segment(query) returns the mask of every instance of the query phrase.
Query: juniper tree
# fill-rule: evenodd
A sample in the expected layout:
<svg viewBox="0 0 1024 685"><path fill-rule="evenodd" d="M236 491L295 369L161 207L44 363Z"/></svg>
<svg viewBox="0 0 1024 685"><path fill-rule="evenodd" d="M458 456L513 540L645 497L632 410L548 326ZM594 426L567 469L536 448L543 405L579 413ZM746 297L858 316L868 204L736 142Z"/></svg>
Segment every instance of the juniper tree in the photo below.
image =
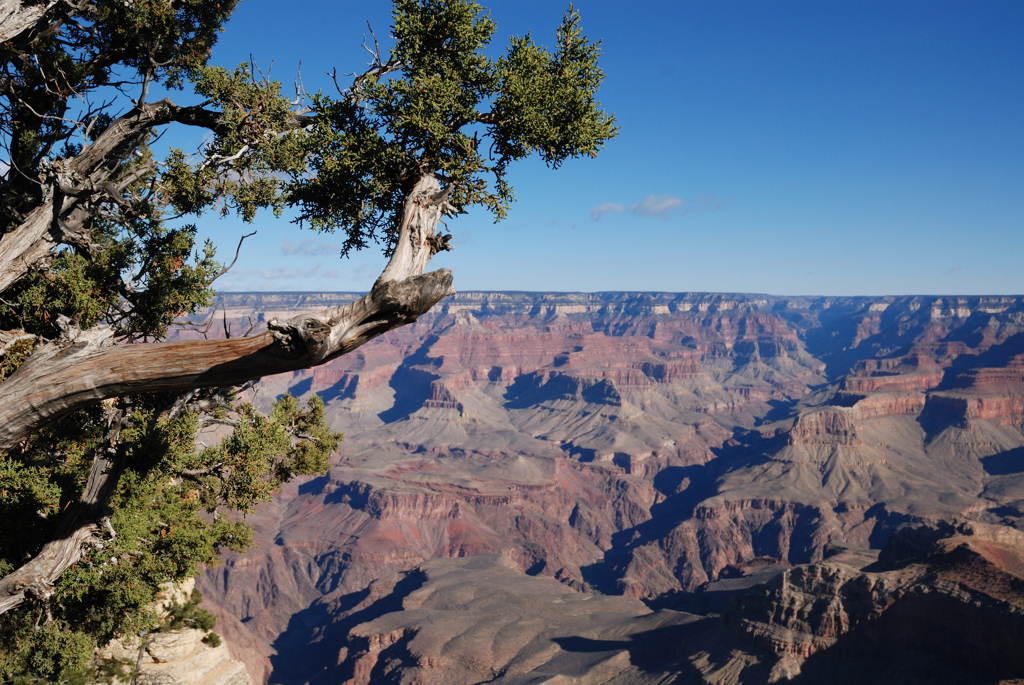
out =
<svg viewBox="0 0 1024 685"><path fill-rule="evenodd" d="M249 511L291 476L322 472L340 437L325 425L323 403L281 398L268 416L237 400L239 387L265 375L320 365L420 316L453 291L451 272L425 270L433 254L450 248L450 235L437 231L440 220L481 206L501 220L514 197L506 174L511 163L536 153L553 169L569 157L594 156L617 129L597 103L599 46L581 34L579 15L570 7L547 49L528 36L513 38L497 59L485 53L497 27L481 6L469 0L394 0L392 47L386 56L375 46L370 67L337 92L289 95L251 64L229 69L207 63L211 49L236 0L0 0L0 141L4 155L0 188L0 587L0 671L27 677L64 680L83 668L96 646L116 636L151 629L156 619L146 614L161 582L182 580L217 560L220 548L243 550L252 538L246 525L225 513ZM205 212L236 213L250 223L288 209L301 227L340 234L344 254L378 243L391 258L365 298L315 315L269 321L265 333L222 340L163 341L178 318L210 306L214 280L225 272L210 244L198 248L191 218ZM210 133L201 149L157 151L154 140L170 126L197 127ZM195 432L212 421L230 425L232 432L220 445L198 449ZM190 107L148 97L154 85L200 94L204 102Z"/></svg>

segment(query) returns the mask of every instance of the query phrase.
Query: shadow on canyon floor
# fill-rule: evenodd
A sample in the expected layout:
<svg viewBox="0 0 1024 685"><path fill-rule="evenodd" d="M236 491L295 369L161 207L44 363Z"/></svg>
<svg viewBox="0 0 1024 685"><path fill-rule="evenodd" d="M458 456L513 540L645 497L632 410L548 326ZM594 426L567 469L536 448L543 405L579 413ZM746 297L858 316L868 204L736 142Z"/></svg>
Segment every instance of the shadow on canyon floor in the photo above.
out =
<svg viewBox="0 0 1024 685"><path fill-rule="evenodd" d="M879 636L870 634L870 630L859 629L843 635L830 647L813 654L803 663L800 674L788 682L792 685L862 685L867 682L876 685L994 685L1003 681L1009 674L999 673L981 660L961 658L952 651L947 658L931 650L924 650L902 644L879 644Z"/></svg>
<svg viewBox="0 0 1024 685"><path fill-rule="evenodd" d="M617 581L628 564L630 555L634 549L661 540L683 521L692 518L695 507L702 501L715 494L718 471L703 464L685 467L669 467L655 478L655 487L665 493L670 493L663 502L652 506L650 519L636 526L611 535L611 545L601 561L581 568L584 580L593 588L605 594L621 594Z"/></svg>
<svg viewBox="0 0 1024 685"><path fill-rule="evenodd" d="M708 641L706 635L720 631L721 619L716 616L696 620L682 625L669 625L634 634L619 640L602 640L577 636L557 637L551 640L568 654L601 654L606 653L610 656L624 650L628 652L630 663L643 672L654 673L676 672L684 675L688 672L693 673L695 683L700 681L685 661L696 641L702 649ZM676 683L685 683L689 681L672 680ZM723 651L729 648L721 644Z"/></svg>
<svg viewBox="0 0 1024 685"><path fill-rule="evenodd" d="M316 602L291 617L287 628L272 645L276 653L271 656L272 672L270 682L274 685L304 685L308 683L338 683L350 678L352 674L344 671L351 665L344 663L340 664L339 651L346 645L349 631L356 626L403 609L403 600L410 594L423 586L427 575L415 569L404 574L392 591L360 608L370 598L371 588L346 595L331 603Z"/></svg>
<svg viewBox="0 0 1024 685"><path fill-rule="evenodd" d="M987 474L994 476L1014 475L1024 473L1024 447L1020 447L986 457L980 459L983 467Z"/></svg>

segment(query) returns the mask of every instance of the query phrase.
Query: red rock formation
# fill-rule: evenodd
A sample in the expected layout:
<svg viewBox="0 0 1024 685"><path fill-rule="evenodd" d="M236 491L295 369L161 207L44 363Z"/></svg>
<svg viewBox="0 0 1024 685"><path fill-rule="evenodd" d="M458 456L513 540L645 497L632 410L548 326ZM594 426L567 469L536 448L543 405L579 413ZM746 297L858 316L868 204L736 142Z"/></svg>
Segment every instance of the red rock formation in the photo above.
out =
<svg viewBox="0 0 1024 685"><path fill-rule="evenodd" d="M781 658L775 672L789 680L797 676L811 656L824 663L844 657L828 655L829 649L840 653L842 644L862 642L861 650L892 653L912 649L1002 678L1024 676L1024 654L1017 648L1024 623L1024 534L1011 529L967 522L912 530L894 537L879 558L884 563L862 568L864 556L840 555L831 560L786 571L741 596L728 613L728 623L738 633ZM812 662L812 674L824 664Z"/></svg>
<svg viewBox="0 0 1024 685"><path fill-rule="evenodd" d="M862 441L857 438L853 418L853 410L841 407L831 407L827 409L802 414L789 434L790 444L797 445L863 445Z"/></svg>
<svg viewBox="0 0 1024 685"><path fill-rule="evenodd" d="M706 295L542 295L469 293L442 304L439 310L317 370L264 380L256 400L265 404L284 391L324 396L333 425L347 434L329 477L290 486L253 517L260 548L209 573L202 587L211 605L241 619L222 622L229 643L239 645L258 683L303 643L303 625L340 622L375 580L437 558L502 553L516 571L558 579L571 590L616 592L657 602L764 563L799 564L820 561L831 545L879 546L897 526L961 515L1016 525L1024 511L1024 487L1010 457L1024 447L1024 362L1013 322L1024 313L1020 299L954 298L779 298ZM260 302L241 295L228 314L242 320ZM261 296L268 312L276 306L271 296Z"/></svg>

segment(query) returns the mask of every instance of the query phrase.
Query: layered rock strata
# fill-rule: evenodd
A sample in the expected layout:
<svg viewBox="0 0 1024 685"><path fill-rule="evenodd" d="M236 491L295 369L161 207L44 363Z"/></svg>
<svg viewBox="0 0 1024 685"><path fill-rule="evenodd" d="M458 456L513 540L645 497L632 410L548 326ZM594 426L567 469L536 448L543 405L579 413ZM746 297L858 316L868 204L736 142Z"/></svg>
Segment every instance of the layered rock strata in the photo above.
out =
<svg viewBox="0 0 1024 685"><path fill-rule="evenodd" d="M727 622L736 633L778 657L769 680L811 682L834 681L840 671L839 682L910 682L993 682L1024 677L1024 653L1019 649L1024 631L1024 533L1004 527L962 521L901 531L892 536L876 562L865 566L871 554L844 552L820 563L792 568L737 597L726 612ZM919 664L907 664L908 659L921 659Z"/></svg>
<svg viewBox="0 0 1024 685"><path fill-rule="evenodd" d="M1018 649L1024 621L1024 534L1004 527L962 522L900 531L882 551L833 548L827 561L785 568L769 564L748 566L703 587L690 601L689 611L653 610L633 598L578 593L552 579L526 576L510 559L493 553L464 558L438 558L376 581L348 606L338 606L332 622L311 629L308 649L322 658L291 664L283 681L356 685L376 683L417 683L428 685L559 683L755 685L781 683L972 684L1006 682L1024 675L1024 654Z"/></svg>
<svg viewBox="0 0 1024 685"><path fill-rule="evenodd" d="M329 476L291 485L252 518L261 547L206 575L201 588L222 617L220 627L259 681L274 680L291 658L302 658L307 626L336 619L379 578L408 571L432 559L501 553L519 572L558 579L568 590L626 595L665 607L711 582L758 566L817 563L836 546L880 549L891 533L907 525L961 518L1018 527L1024 512L1024 437L1022 429L1024 302L1021 298L789 298L721 295L468 293L451 298L417 321L317 370L264 379L255 401L267 404L282 392L324 397L332 425L347 435ZM227 314L239 323L296 303L291 295L235 295L225 300ZM305 296L313 309L349 296Z"/></svg>

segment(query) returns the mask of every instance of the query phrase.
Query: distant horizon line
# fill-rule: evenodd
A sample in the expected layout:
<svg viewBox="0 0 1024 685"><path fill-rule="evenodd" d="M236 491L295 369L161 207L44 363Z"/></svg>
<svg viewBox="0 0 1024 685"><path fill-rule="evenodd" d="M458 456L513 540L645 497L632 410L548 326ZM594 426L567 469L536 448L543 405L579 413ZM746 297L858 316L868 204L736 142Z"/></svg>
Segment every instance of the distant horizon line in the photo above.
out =
<svg viewBox="0 0 1024 685"><path fill-rule="evenodd" d="M758 292L713 291L629 290L597 290L593 291L575 290L522 290L518 289L500 290L467 289L458 291L453 295L480 294L564 295L598 295L615 294L638 295L722 295L752 297L787 298L868 298L879 299L892 298L897 299L917 297L926 298L1024 298L1024 293L988 294L950 294L922 293L871 295L774 294ZM218 290L216 296L227 295L352 295L363 296L370 291L345 290Z"/></svg>

